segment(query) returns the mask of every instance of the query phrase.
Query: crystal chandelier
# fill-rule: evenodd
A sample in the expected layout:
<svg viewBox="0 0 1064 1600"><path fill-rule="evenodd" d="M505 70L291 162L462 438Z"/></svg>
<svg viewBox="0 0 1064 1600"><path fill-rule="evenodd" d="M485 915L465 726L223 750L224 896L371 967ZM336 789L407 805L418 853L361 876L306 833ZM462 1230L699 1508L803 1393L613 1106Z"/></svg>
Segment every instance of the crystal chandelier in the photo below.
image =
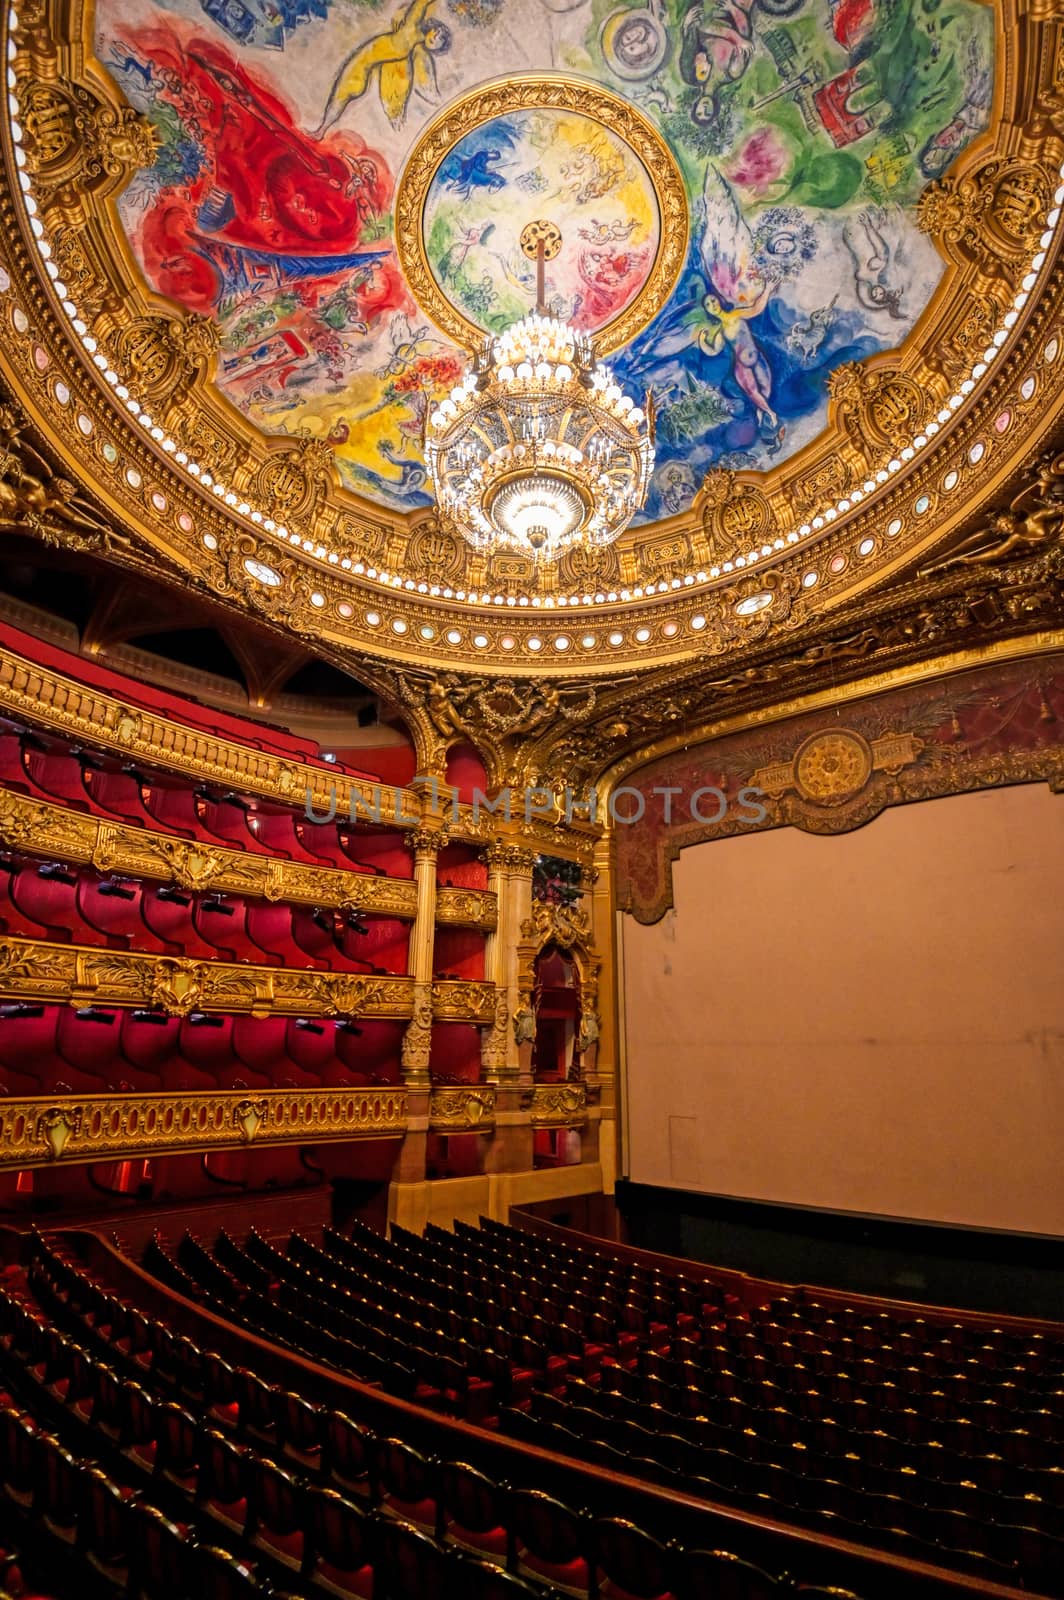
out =
<svg viewBox="0 0 1064 1600"><path fill-rule="evenodd" d="M425 442L426 465L439 507L477 549L515 549L542 561L554 560L573 545L602 546L616 539L644 503L654 460L652 400L641 409L623 394L610 369L597 360L591 338L546 311L544 304L544 263L558 253L562 236L551 223L531 223L521 235L522 250L537 261L538 308L499 335L489 335L459 384L428 415Z"/></svg>

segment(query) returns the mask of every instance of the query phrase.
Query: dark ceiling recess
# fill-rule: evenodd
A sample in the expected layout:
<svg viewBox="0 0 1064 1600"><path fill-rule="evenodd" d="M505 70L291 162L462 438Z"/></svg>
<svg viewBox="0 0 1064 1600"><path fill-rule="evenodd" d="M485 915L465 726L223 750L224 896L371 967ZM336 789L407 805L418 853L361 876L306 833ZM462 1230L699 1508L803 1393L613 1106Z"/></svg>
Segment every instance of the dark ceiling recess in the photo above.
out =
<svg viewBox="0 0 1064 1600"><path fill-rule="evenodd" d="M301 665L285 683L281 692L286 695L296 695L319 699L342 699L348 701L368 697L372 692L347 673L327 662L315 659Z"/></svg>
<svg viewBox="0 0 1064 1600"><path fill-rule="evenodd" d="M0 592L57 616L83 630L95 607L96 593L92 577L84 571L50 565L38 544L7 534L0 552Z"/></svg>
<svg viewBox="0 0 1064 1600"><path fill-rule="evenodd" d="M209 628L182 628L139 635L129 642L136 648L195 669L244 684L245 676L242 668L226 642L216 630Z"/></svg>

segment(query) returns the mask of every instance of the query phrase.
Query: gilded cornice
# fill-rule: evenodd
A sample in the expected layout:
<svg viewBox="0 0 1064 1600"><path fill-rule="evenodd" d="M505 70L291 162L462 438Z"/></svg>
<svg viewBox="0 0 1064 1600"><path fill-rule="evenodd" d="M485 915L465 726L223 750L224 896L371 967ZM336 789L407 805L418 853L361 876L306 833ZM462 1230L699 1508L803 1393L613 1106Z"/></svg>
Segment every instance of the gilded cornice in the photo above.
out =
<svg viewBox="0 0 1064 1600"><path fill-rule="evenodd" d="M197 1011L260 1015L410 1018L414 1004L414 981L408 976L309 971L95 949L20 938L7 938L0 947L0 993L7 998L83 1005L105 1004L154 1008L178 1017ZM470 981L434 983L432 990L433 1015L447 1019L489 1024L494 1013L494 985Z"/></svg>
<svg viewBox="0 0 1064 1600"><path fill-rule="evenodd" d="M104 558L126 566L152 562L172 577L310 640L332 659L417 659L440 670L607 680L655 665L737 657L770 636L787 635L937 547L1047 438L1064 385L1058 233L1043 247L1042 234L1064 154L1064 27L1055 7L998 4L993 128L927 196L920 217L947 262L936 296L903 348L836 375L829 426L805 449L767 474L712 475L690 514L630 533L597 563L564 566L540 610L506 604L534 582L466 550L429 516L394 517L340 492L329 455L317 442L263 440L211 390L211 330L146 295L118 234L113 198L136 164L152 159L145 131L82 48L86 8L34 0L23 12L13 67L23 123L48 127L48 147L29 141L24 150L56 272L77 305L94 350L77 349L14 194L0 202L7 292L0 292L0 369L50 450L76 456L78 473L99 508L81 530L59 519L59 542L96 541ZM270 495L283 497L288 531L308 540L310 552L248 518ZM118 407L94 356L152 410L146 425ZM207 461L217 482L197 483L182 469L181 453ZM477 596L475 605L428 594L440 580ZM905 431L928 442L901 450L894 471L890 454ZM257 580L257 562L274 570L275 584ZM13 172L13 145L4 131L7 171Z"/></svg>
<svg viewBox="0 0 1064 1600"><path fill-rule="evenodd" d="M37 1098L4 1098L0 1103L0 1170L79 1163L296 1143L301 1144L401 1135L406 1127L405 1094L401 1087L382 1089L349 1088L78 1095L60 1094Z"/></svg>

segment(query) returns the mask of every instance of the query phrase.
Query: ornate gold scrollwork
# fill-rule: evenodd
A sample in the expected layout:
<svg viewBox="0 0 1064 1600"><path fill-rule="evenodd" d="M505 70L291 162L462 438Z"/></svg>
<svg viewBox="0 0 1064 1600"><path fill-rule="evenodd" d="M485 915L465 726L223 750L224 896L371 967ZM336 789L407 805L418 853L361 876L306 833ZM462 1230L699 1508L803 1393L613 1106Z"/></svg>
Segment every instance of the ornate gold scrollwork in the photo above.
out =
<svg viewBox="0 0 1064 1600"><path fill-rule="evenodd" d="M358 1015L399 1018L410 1016L413 1002L413 980L404 976L370 976L268 967L103 950L24 939L8 939L0 945L0 992L9 997L74 1003L153 1006L177 1016L194 1009L238 1013L321 1016ZM454 1014L475 1021L492 1002L492 985L467 984L453 1002Z"/></svg>
<svg viewBox="0 0 1064 1600"><path fill-rule="evenodd" d="M430 1128L436 1132L450 1132L471 1131L489 1127L494 1123L495 1095L493 1086L478 1086L474 1088L433 1088L430 1102Z"/></svg>
<svg viewBox="0 0 1064 1600"><path fill-rule="evenodd" d="M533 1086L530 1115L532 1127L577 1126L587 1120L587 1090L583 1083L540 1083Z"/></svg>
<svg viewBox="0 0 1064 1600"><path fill-rule="evenodd" d="M316 1143L403 1134L406 1123L405 1094L401 1087L383 1089L341 1088L267 1091L253 1099L243 1091L105 1094L57 1098L3 1098L0 1102L0 1170L22 1169L60 1162L67 1164L269 1144Z"/></svg>

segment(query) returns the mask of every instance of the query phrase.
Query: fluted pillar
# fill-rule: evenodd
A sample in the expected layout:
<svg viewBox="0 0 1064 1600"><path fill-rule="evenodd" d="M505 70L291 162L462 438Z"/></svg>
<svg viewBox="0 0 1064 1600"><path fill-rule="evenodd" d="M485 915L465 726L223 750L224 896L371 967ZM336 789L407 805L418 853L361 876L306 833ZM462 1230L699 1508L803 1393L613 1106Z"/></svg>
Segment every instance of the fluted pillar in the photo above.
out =
<svg viewBox="0 0 1064 1600"><path fill-rule="evenodd" d="M438 852L448 841L445 830L417 827L406 834L405 842L414 854L414 875L417 899L414 926L411 934L410 970L414 980L413 1015L404 1035L401 1058L403 1078L408 1089L427 1091L430 1084L429 1064L432 1030L432 1000Z"/></svg>
<svg viewBox="0 0 1064 1600"><path fill-rule="evenodd" d="M497 927L489 934L486 946L486 975L496 986L496 1014L492 1028L486 1031L481 1045L484 1081L500 1084L515 1084L524 1076L530 1076L530 1043L526 1041L524 1062L517 1034L521 1031L520 1000L518 984L518 946L521 936L521 925L531 915L533 870L537 857L536 851L499 841L482 854L489 870L489 889L497 898Z"/></svg>

